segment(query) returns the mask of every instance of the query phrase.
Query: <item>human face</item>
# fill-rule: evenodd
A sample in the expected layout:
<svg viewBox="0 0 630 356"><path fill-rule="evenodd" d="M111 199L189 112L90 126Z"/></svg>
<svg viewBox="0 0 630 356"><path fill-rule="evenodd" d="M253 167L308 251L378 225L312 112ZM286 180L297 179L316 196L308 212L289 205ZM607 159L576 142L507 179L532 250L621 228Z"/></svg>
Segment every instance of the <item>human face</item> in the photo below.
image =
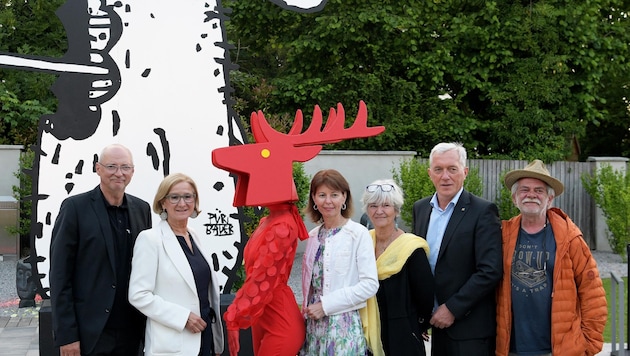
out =
<svg viewBox="0 0 630 356"><path fill-rule="evenodd" d="M122 147L113 146L104 151L99 161L95 166L96 172L100 179L101 190L106 194L118 195L124 193L126 187L130 182L133 176L134 172L133 164L131 156L128 150ZM131 167L131 169L124 170L120 167ZM112 167L116 167L115 171L112 171Z"/></svg>
<svg viewBox="0 0 630 356"><path fill-rule="evenodd" d="M391 227L392 230L395 226L395 222L397 214L394 205L388 202L384 202L381 204L372 203L367 206L367 213L372 223L375 228L386 228Z"/></svg>
<svg viewBox="0 0 630 356"><path fill-rule="evenodd" d="M317 209L322 215L324 222L335 224L336 223L335 219L339 219L341 216L341 209L346 200L346 196L345 192L334 190L325 185L320 185L312 196Z"/></svg>
<svg viewBox="0 0 630 356"><path fill-rule="evenodd" d="M166 211L170 222L179 221L186 221L193 214L195 206L195 191L191 184L187 182L181 182L172 186L167 195L167 197L162 200L162 208ZM173 196L178 196L180 199L175 203L171 201ZM183 197L190 197L193 199L186 199Z"/></svg>
<svg viewBox="0 0 630 356"><path fill-rule="evenodd" d="M532 178L523 178L518 181L516 191L513 195L513 202L524 216L539 217L545 218L547 209L550 207L553 197L549 195L546 183L538 179Z"/></svg>
<svg viewBox="0 0 630 356"><path fill-rule="evenodd" d="M468 168L462 166L459 160L459 156L457 150L452 150L442 153L438 153L434 154L430 168L428 169L428 173L436 190L438 200L441 206L446 206L455 196L462 187L468 173Z"/></svg>

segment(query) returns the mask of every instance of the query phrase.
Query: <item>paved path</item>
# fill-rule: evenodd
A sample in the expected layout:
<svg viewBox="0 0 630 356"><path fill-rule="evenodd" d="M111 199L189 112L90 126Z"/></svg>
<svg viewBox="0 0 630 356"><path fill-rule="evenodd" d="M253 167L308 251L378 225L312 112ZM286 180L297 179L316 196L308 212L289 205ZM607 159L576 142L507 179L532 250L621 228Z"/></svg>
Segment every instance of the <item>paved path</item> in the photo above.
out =
<svg viewBox="0 0 630 356"><path fill-rule="evenodd" d="M0 317L0 355L7 356L39 356L39 330L37 317L31 317L23 318L19 316L13 317Z"/></svg>

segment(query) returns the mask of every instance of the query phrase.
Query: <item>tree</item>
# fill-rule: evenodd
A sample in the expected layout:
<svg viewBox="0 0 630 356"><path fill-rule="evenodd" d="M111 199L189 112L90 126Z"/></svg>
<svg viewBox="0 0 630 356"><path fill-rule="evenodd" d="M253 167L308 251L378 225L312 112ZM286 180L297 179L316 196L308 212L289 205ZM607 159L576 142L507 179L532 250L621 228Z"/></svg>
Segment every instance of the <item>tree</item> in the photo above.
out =
<svg viewBox="0 0 630 356"><path fill-rule="evenodd" d="M42 115L54 112L58 101L49 89L56 78L54 75L9 69L0 69L0 130L1 144L19 144L27 146L36 143L38 123ZM0 51L3 52L52 57L62 57L67 48L65 29L55 14L56 9L66 0L26 0L22 1L0 0Z"/></svg>
<svg viewBox="0 0 630 356"><path fill-rule="evenodd" d="M227 37L236 45L232 57L241 67L240 71L254 83L263 83L269 94L264 104L274 112L290 114L297 108L308 108L319 103L323 108L333 107L338 100L344 104L348 117L356 112L356 104L362 98L368 105L371 124L386 125L386 132L374 138L337 143L334 148L355 149L414 150L425 156L437 141L461 141L476 157L559 160L571 155L574 137L581 141L587 138L586 127L606 120L612 110L620 110L612 115L625 115L628 109L621 105L620 83L608 80L628 71L627 46L630 41L629 21L621 9L627 8L622 0L505 2L491 1L452 1L330 0L322 13L301 14L284 11L268 2L227 0L224 5L233 9ZM235 82L237 97L253 91ZM613 85L617 93L609 97L601 88ZM451 99L439 100L442 94L447 94Z"/></svg>

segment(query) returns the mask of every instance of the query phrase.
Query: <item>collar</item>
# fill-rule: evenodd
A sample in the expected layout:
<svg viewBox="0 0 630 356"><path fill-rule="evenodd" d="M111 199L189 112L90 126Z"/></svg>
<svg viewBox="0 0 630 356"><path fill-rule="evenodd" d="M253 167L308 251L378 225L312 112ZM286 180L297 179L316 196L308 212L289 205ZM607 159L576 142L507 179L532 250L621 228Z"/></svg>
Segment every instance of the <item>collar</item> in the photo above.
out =
<svg viewBox="0 0 630 356"><path fill-rule="evenodd" d="M99 189L99 192L100 196L104 203L106 208L109 209L116 209L114 208L126 209L128 208L126 196L126 194L123 195L123 200L120 206L115 206L110 204L105 198L103 193L101 189Z"/></svg>
<svg viewBox="0 0 630 356"><path fill-rule="evenodd" d="M460 197L463 192L464 188L462 187L453 198L447 205L447 208L443 210L447 210L451 207L453 207L457 204ZM439 206L437 198L437 193L438 192L434 193L430 201L430 204L434 209L437 208L439 209Z"/></svg>

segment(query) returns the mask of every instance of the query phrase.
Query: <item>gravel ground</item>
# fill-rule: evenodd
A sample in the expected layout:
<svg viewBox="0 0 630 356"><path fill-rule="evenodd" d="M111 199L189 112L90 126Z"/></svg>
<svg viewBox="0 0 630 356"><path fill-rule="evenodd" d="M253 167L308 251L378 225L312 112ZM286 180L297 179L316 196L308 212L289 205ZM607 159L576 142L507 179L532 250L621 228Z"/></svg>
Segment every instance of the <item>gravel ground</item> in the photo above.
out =
<svg viewBox="0 0 630 356"><path fill-rule="evenodd" d="M27 314L30 313L36 316L39 309L39 302L37 307L33 308L18 308L19 300L16 289L16 260L0 261L0 316L7 316ZM628 264L623 262L620 256L610 252L593 251L593 255L597 261L600 274L602 278L610 278L613 271L618 277L628 277ZM301 269L302 253L297 253L295 259L289 284L295 294L299 304L301 301Z"/></svg>

